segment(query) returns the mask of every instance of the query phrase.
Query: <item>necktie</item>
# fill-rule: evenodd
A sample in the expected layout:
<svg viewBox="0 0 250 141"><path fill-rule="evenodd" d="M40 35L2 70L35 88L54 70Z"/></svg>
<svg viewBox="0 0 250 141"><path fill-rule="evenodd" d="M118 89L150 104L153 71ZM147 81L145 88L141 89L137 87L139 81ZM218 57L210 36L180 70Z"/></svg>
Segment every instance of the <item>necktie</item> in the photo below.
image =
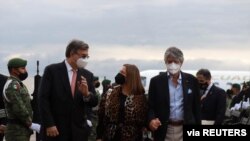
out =
<svg viewBox="0 0 250 141"><path fill-rule="evenodd" d="M71 89L72 95L74 98L75 87L76 83L77 71L73 69L72 70L73 73L71 83Z"/></svg>

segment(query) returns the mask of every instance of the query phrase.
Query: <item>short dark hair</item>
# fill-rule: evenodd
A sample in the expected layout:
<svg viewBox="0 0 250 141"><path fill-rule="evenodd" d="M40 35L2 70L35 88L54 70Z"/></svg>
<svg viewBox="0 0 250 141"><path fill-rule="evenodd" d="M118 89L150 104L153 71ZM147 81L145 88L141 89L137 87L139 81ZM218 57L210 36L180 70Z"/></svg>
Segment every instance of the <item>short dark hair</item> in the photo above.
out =
<svg viewBox="0 0 250 141"><path fill-rule="evenodd" d="M80 40L75 39L71 41L68 45L66 49L65 55L67 56L65 57L70 57L70 53L73 52L75 53L79 50L87 50L89 48L88 44Z"/></svg>
<svg viewBox="0 0 250 141"><path fill-rule="evenodd" d="M198 70L199 71L195 74L198 75L203 75L206 80L211 80L211 74L209 70L207 69L202 69Z"/></svg>
<svg viewBox="0 0 250 141"><path fill-rule="evenodd" d="M235 88L240 91L241 89L241 88L240 84L236 83L234 83L233 85L232 83L232 88Z"/></svg>

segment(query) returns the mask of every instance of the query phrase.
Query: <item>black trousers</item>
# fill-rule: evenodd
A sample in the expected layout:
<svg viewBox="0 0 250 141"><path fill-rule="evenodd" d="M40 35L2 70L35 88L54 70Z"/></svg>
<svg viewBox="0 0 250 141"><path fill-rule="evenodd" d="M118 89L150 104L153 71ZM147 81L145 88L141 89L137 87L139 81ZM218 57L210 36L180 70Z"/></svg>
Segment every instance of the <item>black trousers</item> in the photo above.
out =
<svg viewBox="0 0 250 141"><path fill-rule="evenodd" d="M4 135L5 134L0 134L0 141L3 141Z"/></svg>

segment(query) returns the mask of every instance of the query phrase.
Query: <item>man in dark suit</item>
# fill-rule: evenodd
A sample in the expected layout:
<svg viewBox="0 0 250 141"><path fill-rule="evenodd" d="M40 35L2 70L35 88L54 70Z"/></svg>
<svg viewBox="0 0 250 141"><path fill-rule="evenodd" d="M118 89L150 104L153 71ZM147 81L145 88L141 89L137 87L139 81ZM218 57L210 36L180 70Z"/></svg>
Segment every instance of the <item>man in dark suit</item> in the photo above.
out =
<svg viewBox="0 0 250 141"><path fill-rule="evenodd" d="M93 74L89 71L84 68L87 64L88 53L89 45L79 40L72 40L68 45L66 49L66 60L60 63L50 65L46 67L44 72L39 90L39 106L41 117L41 123L42 127L41 131L43 141L88 141L89 130L90 126L87 121L86 106L93 107L97 105L98 101L93 84Z"/></svg>
<svg viewBox="0 0 250 141"><path fill-rule="evenodd" d="M181 67L183 63L184 59L183 54L181 50L175 47L171 47L166 50L164 58L165 63L167 68L167 72L159 74L151 79L149 89L149 111L148 115L149 123L149 127L154 133L154 138L156 141L173 140L183 140L183 125L195 125L200 124L200 98L197 79L193 75L181 72Z"/></svg>
<svg viewBox="0 0 250 141"><path fill-rule="evenodd" d="M2 75L1 73L0 75L0 110L4 111L5 108L3 100L3 88L7 80L7 76ZM4 131L6 123L6 119L7 118L3 117L1 118L0 119L0 141L3 141L4 133Z"/></svg>
<svg viewBox="0 0 250 141"><path fill-rule="evenodd" d="M201 113L202 125L218 125L223 123L221 122L223 122L226 109L226 92L222 89L214 85L211 81L211 74L209 70L207 69L200 69L197 73L196 75L200 85L200 89L203 90L204 94L201 97Z"/></svg>

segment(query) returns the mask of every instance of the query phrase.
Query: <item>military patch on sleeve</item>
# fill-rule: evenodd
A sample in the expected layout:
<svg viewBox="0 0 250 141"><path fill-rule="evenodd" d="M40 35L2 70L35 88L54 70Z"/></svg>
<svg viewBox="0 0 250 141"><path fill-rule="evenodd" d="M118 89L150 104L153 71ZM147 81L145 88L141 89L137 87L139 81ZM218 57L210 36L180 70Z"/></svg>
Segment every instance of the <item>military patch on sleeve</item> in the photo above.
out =
<svg viewBox="0 0 250 141"><path fill-rule="evenodd" d="M19 90L20 89L20 85L18 84L14 84L13 87L15 90Z"/></svg>

